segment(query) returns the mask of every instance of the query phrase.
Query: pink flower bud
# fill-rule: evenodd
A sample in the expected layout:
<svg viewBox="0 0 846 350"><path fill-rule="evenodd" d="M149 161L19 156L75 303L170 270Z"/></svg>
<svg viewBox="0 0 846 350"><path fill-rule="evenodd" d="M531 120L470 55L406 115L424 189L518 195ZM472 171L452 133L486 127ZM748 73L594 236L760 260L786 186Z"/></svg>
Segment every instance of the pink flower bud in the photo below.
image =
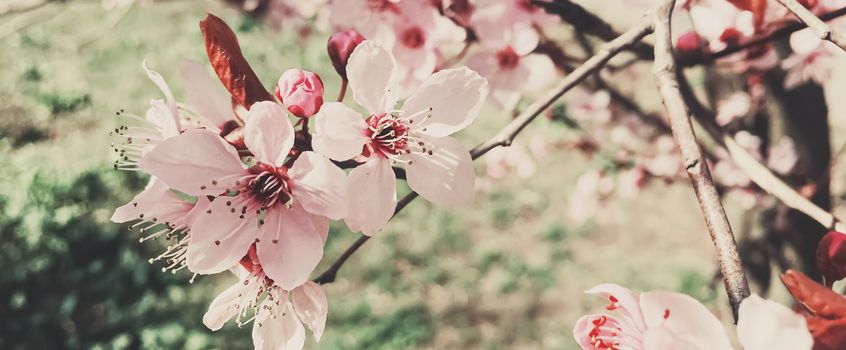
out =
<svg viewBox="0 0 846 350"><path fill-rule="evenodd" d="M703 40L697 33L693 31L689 31L678 38L676 46L676 50L680 53L687 54L691 53L695 53L701 51L703 46Z"/></svg>
<svg viewBox="0 0 846 350"><path fill-rule="evenodd" d="M315 114L320 108L323 102L323 94L324 90L322 82L319 76L315 73L298 69L289 69L283 73L278 82L276 89L276 96L289 112L300 118L306 118Z"/></svg>
<svg viewBox="0 0 846 350"><path fill-rule="evenodd" d="M846 235L836 231L830 231L822 238L818 246L817 253L817 265L818 269L823 276L826 285L831 286L833 283L846 277Z"/></svg>
<svg viewBox="0 0 846 350"><path fill-rule="evenodd" d="M328 53L334 67L340 76L345 80L347 79L346 70L347 61L354 50L365 38L355 30L349 30L347 31L337 32L330 37L328 43Z"/></svg>

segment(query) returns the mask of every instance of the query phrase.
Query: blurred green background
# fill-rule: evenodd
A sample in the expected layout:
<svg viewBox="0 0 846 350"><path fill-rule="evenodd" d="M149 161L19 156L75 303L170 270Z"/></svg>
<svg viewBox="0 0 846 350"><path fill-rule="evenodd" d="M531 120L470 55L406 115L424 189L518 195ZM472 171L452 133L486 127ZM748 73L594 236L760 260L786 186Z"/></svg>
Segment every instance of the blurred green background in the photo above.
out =
<svg viewBox="0 0 846 350"><path fill-rule="evenodd" d="M272 86L283 70L294 66L319 72L327 86L327 96L333 96L339 83L324 53L326 36L318 33L303 42L288 33L275 31L214 1L169 1L106 12L98 1L55 2L24 15L15 14L0 16L0 165L0 334L0 349L163 349L251 348L250 328L239 329L232 324L213 334L200 321L211 299L235 279L231 276L201 277L189 285L189 273L166 274L146 260L159 252L163 242L138 243L138 234L108 221L113 209L131 198L147 182L143 174L113 171L109 132L119 124L113 115L120 109L143 114L149 100L161 94L140 69L144 58L168 80L178 97L185 96L178 78L178 64L183 57L205 62L205 53L197 22L210 10L224 18L237 32L246 55L266 86ZM605 166L601 160L554 148L538 165L541 170L527 180L514 175L494 182L478 195L474 206L446 210L418 200L348 262L334 283L325 287L330 303L329 323L323 341L306 347L325 349L525 349L575 349L570 328L583 313L600 311L602 302L581 293L599 282L616 282L637 289L668 289L690 294L709 305L725 321L729 315L720 284L711 283L715 268L711 247L694 199L686 185L653 184L636 198L610 201L594 221L580 226L567 221L568 197L580 173ZM509 115L487 108L474 126L459 136L469 145L484 139L509 120ZM358 237L339 223L332 226L326 255L330 260ZM559 141L573 135L563 124L540 120L526 131Z"/></svg>

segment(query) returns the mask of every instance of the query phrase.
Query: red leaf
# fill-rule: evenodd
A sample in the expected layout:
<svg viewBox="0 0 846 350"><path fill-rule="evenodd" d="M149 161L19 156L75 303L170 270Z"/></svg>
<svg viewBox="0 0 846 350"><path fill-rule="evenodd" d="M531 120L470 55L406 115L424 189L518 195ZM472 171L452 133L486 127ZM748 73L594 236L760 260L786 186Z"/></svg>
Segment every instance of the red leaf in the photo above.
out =
<svg viewBox="0 0 846 350"><path fill-rule="evenodd" d="M808 310L818 316L831 319L846 317L846 297L837 293L813 280L802 273L794 270L789 270L781 275L781 279L794 298Z"/></svg>
<svg viewBox="0 0 846 350"><path fill-rule="evenodd" d="M842 319L832 320L814 317L809 317L807 320L807 326L814 339L814 345L813 350L838 350L843 349L846 344L846 319Z"/></svg>
<svg viewBox="0 0 846 350"><path fill-rule="evenodd" d="M767 7L767 0L727 0L732 4L739 9L748 11L752 12L756 29L761 27L763 23L764 17L766 13Z"/></svg>
<svg viewBox="0 0 846 350"><path fill-rule="evenodd" d="M211 64L222 83L238 103L248 109L254 102L273 100L273 96L266 90L242 54L236 35L228 25L218 17L208 14L199 24L205 43L207 53Z"/></svg>
<svg viewBox="0 0 846 350"><path fill-rule="evenodd" d="M834 231L830 231L821 239L816 253L817 263L817 267L824 277L824 281L829 288L833 283L846 277L846 234Z"/></svg>

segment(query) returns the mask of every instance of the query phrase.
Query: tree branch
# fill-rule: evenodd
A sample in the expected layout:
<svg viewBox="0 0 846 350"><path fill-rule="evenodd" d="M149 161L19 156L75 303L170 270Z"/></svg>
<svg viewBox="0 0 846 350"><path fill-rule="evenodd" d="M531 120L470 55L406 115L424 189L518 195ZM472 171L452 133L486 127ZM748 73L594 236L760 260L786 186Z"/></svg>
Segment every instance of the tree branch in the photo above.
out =
<svg viewBox="0 0 846 350"><path fill-rule="evenodd" d="M734 319L737 320L737 312L740 304L750 293L743 266L738 254L735 240L714 182L695 136L691 120L680 91L676 74L675 61L672 50L671 19L675 0L665 0L655 14L655 53L654 72L659 91L668 115L673 135L682 155L686 172L691 180L698 202L704 216L706 225L716 250L725 288L733 311Z"/></svg>
<svg viewBox="0 0 846 350"><path fill-rule="evenodd" d="M640 23L615 39L603 45L598 52L569 74L549 93L531 105L490 139L474 147L470 152L472 159L477 159L491 150L500 146L509 146L519 133L540 114L571 89L606 65L609 60L622 51L630 47L652 32L652 15L647 15ZM332 283L335 279L338 271L349 258L354 253L371 237L363 235L349 247L345 251L328 269L317 277L314 281L321 284ZM414 191L399 200L393 216L402 210L413 200L418 196Z"/></svg>
<svg viewBox="0 0 846 350"><path fill-rule="evenodd" d="M832 31L832 29L824 22L795 0L777 0L781 4L797 17L801 21L807 25L820 39L829 41L837 46L842 50L846 51L846 47L844 43L844 39L837 33Z"/></svg>
<svg viewBox="0 0 846 350"><path fill-rule="evenodd" d="M679 74L680 88L684 99L697 121L713 140L724 147L732 159L738 166L757 186L778 199L787 206L801 212L828 229L832 229L841 232L846 232L846 226L831 213L821 208L810 200L792 188L774 174L768 168L753 157L746 149L739 145L733 137L727 133L715 122L714 113L708 109L697 99L684 76Z"/></svg>

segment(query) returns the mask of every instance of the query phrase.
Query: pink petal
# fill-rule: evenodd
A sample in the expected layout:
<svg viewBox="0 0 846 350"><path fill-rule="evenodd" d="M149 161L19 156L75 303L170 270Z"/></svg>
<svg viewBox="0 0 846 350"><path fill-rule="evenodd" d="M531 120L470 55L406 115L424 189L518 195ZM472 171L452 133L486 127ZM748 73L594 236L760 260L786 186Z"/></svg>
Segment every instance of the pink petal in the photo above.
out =
<svg viewBox="0 0 846 350"><path fill-rule="evenodd" d="M152 124L160 134L162 139L179 135L179 124L172 114L165 102L158 99L154 99L149 102L150 106L145 115L145 120Z"/></svg>
<svg viewBox="0 0 846 350"><path fill-rule="evenodd" d="M620 342L620 335L625 336L622 332L619 321L612 317L599 314L594 314L581 317L576 323L573 329L573 336L582 349L593 350L607 349L596 345L612 345ZM630 343L636 343L638 340L629 340Z"/></svg>
<svg viewBox="0 0 846 350"><path fill-rule="evenodd" d="M542 90L555 80L558 74L556 67L549 56L540 54L531 54L521 58L520 64L524 66L528 72L528 75L522 84L522 90L533 92Z"/></svg>
<svg viewBox="0 0 846 350"><path fill-rule="evenodd" d="M259 161L278 166L283 164L294 143L294 129L288 117L287 111L277 103L268 101L254 103L249 112L248 118L244 130L244 141L246 145Z"/></svg>
<svg viewBox="0 0 846 350"><path fill-rule="evenodd" d="M260 308L255 319L252 331L252 335L254 346L256 350L302 350L305 340L305 329L293 312L290 312L288 303L280 305L273 305L273 301L266 300ZM286 297L281 300L288 300Z"/></svg>
<svg viewBox="0 0 846 350"><path fill-rule="evenodd" d="M339 219L347 215L346 192L346 173L327 158L313 152L302 152L287 174L291 179L293 196L308 212L333 219Z"/></svg>
<svg viewBox="0 0 846 350"><path fill-rule="evenodd" d="M213 195L219 194L222 190L232 186L244 170L244 166L234 148L215 133L207 130L193 129L185 132L178 136L164 140L156 146L139 161L139 168L159 178L172 188L185 193L196 196L208 194Z"/></svg>
<svg viewBox="0 0 846 350"><path fill-rule="evenodd" d="M380 231L387 223L393 215L396 205L396 177L388 161L378 157L373 157L365 163L353 169L350 173L348 179L348 206L349 212L344 221L353 233L360 231L367 235L372 235Z"/></svg>
<svg viewBox="0 0 846 350"><path fill-rule="evenodd" d="M362 153L363 146L369 141L364 132L368 127L360 114L341 103L335 102L325 103L314 117L315 125L312 143L315 151L332 159L341 161L350 159Z"/></svg>
<svg viewBox="0 0 846 350"><path fill-rule="evenodd" d="M223 196L215 199L209 206L206 212L201 214L191 227L191 239L187 248L187 267L193 272L201 274L212 274L224 271L237 264L246 254L249 248L259 235L258 218L254 208L246 207L246 199L239 197L227 197Z"/></svg>
<svg viewBox="0 0 846 350"><path fill-rule="evenodd" d="M625 326L634 328L633 332L642 332L647 328L642 314L639 302L639 295L627 288L614 284L600 284L585 292L589 294L596 294L610 301L606 308L610 311L617 310L625 316L624 320Z"/></svg>
<svg viewBox="0 0 846 350"><path fill-rule="evenodd" d="M148 78L161 90L165 97L166 103L170 111L170 115L173 117L178 130L180 125L178 109L177 109L174 95L162 76L157 72L153 70L149 67L148 63L145 59L142 64L142 65L147 74Z"/></svg>
<svg viewBox="0 0 846 350"><path fill-rule="evenodd" d="M181 63L180 70L181 76L184 84L187 102L196 110L200 117L208 120L214 127L219 128L224 124L234 118L234 114L231 103L231 99L219 81L211 79L207 67L192 60L185 60Z"/></svg>
<svg viewBox="0 0 846 350"><path fill-rule="evenodd" d="M659 327L665 328L673 334L678 335L679 340L688 345L682 349L732 349L730 342L720 321L706 308L699 302L691 297L683 294L663 291L642 292L640 299L640 304L647 327L651 329Z"/></svg>
<svg viewBox="0 0 846 350"><path fill-rule="evenodd" d="M444 137L464 128L474 121L488 92L488 82L477 73L465 67L442 70L432 75L424 81L418 89L405 103L403 107L408 116L417 115L413 126L417 131L433 137Z"/></svg>
<svg viewBox="0 0 846 350"><path fill-rule="evenodd" d="M512 27L509 33L510 37L508 43L515 51L518 55L522 56L527 55L533 51L538 46L540 39L537 30L530 25L526 24L512 26Z"/></svg>
<svg viewBox="0 0 846 350"><path fill-rule="evenodd" d="M294 205L291 209L280 207L268 210L267 215L261 228L256 247L258 256L264 270L268 277L274 280L275 284L286 290L291 290L301 285L307 281L311 273L316 267L323 255L323 241L320 233L316 231L309 214L298 205Z"/></svg>
<svg viewBox="0 0 846 350"><path fill-rule="evenodd" d="M181 199L174 193L169 188L166 184L156 178L152 178L145 189L137 195L128 203L116 209L111 219L114 223L121 223L141 219L151 220L155 218L160 222L172 222L185 216L192 209L193 205Z"/></svg>
<svg viewBox="0 0 846 350"><path fill-rule="evenodd" d="M765 300L754 294L744 299L739 308L739 319L737 325L737 337L744 350L810 350L813 346L813 338L808 330L805 318L789 309L785 306L770 300Z"/></svg>
<svg viewBox="0 0 846 350"><path fill-rule="evenodd" d="M391 53L379 44L371 40L366 40L355 48L347 64L347 71L349 82L355 101L372 114L379 114L387 112L395 105L398 98L398 74L395 60Z"/></svg>
<svg viewBox="0 0 846 350"><path fill-rule="evenodd" d="M426 139L424 147L432 153L410 153L411 163L406 166L408 185L426 199L436 204L443 205L458 205L472 202L475 194L475 176L473 162L467 149L456 139L450 137Z"/></svg>
<svg viewBox="0 0 846 350"><path fill-rule="evenodd" d="M320 285L310 281L290 292L291 293L293 306L299 318L313 333L316 340L319 341L324 331L328 312L328 301Z"/></svg>
<svg viewBox="0 0 846 350"><path fill-rule="evenodd" d="M239 282L230 287L225 290L214 299L209 306L208 310L203 317L203 322L206 327L213 331L217 331L230 319L238 314L242 309L235 307L239 298L241 298L245 289L243 284Z"/></svg>

